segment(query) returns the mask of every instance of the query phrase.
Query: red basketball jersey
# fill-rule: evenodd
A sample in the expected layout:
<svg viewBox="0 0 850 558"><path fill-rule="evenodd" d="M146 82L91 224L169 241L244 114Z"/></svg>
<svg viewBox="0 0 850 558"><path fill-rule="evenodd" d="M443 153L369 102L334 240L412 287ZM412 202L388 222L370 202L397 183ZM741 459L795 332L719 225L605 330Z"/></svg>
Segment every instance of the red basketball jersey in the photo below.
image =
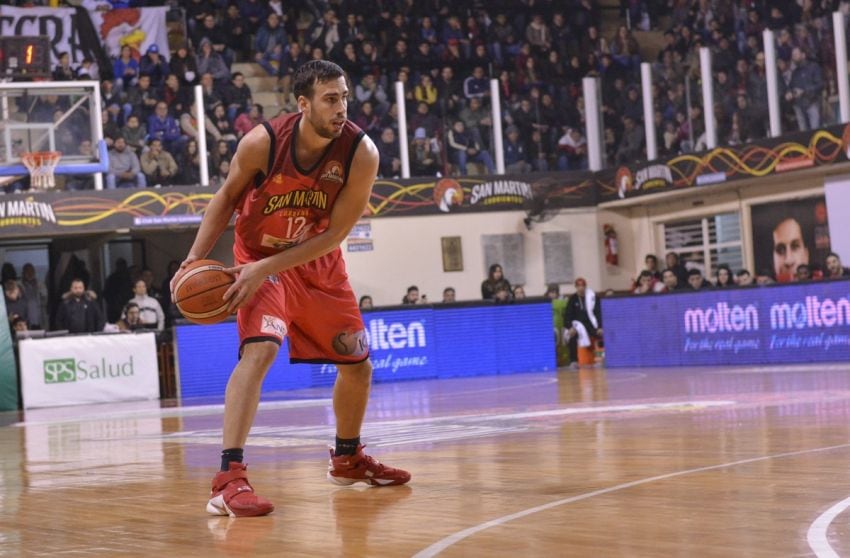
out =
<svg viewBox="0 0 850 558"><path fill-rule="evenodd" d="M298 127L302 113L279 116L263 123L271 139L269 154L268 175L257 185L249 186L237 206L238 216L236 220L234 254L238 263L255 261L282 251L326 230L335 200L346 184L354 154L364 133L350 121L346 121L341 136L332 140L316 163L309 169L303 168L296 159L296 146L298 139Z"/></svg>

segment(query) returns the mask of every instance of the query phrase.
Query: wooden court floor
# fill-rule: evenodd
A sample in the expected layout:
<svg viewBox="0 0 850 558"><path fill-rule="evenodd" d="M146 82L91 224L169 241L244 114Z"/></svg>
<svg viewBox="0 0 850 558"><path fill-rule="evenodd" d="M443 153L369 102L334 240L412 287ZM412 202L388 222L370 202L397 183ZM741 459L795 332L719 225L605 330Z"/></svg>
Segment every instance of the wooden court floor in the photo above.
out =
<svg viewBox="0 0 850 558"><path fill-rule="evenodd" d="M370 453L391 464L411 470L414 479L408 486L370 489L336 488L325 481L327 448L333 433L328 389L280 393L263 402L245 455L256 491L276 502L277 510L268 517L235 519L207 516L204 511L211 476L218 465L221 401L145 402L0 414L0 557L27 556L63 557L372 556L589 556L850 556L850 412L850 364L837 365L665 370L587 370L375 385L364 434Z"/></svg>

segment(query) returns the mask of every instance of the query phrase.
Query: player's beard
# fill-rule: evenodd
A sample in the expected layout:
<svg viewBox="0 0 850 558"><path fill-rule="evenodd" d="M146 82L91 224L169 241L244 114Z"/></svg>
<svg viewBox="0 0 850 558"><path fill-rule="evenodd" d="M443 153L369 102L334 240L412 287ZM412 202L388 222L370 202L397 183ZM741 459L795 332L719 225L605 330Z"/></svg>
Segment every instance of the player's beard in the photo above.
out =
<svg viewBox="0 0 850 558"><path fill-rule="evenodd" d="M343 128L341 126L338 131L333 125L332 121L324 122L311 116L310 121L311 125L319 136L326 139L335 139L341 136Z"/></svg>

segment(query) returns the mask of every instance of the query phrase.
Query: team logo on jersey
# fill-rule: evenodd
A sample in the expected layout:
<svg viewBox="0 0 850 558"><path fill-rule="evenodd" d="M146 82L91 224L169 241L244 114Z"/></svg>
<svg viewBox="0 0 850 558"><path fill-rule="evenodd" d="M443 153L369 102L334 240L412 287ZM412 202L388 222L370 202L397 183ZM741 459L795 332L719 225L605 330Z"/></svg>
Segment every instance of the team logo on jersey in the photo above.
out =
<svg viewBox="0 0 850 558"><path fill-rule="evenodd" d="M325 167L324 171L320 177L320 180L325 180L342 184L344 180L344 175L341 164L337 161L330 161Z"/></svg>
<svg viewBox="0 0 850 558"><path fill-rule="evenodd" d="M315 209L326 210L329 206L328 194L321 190L317 190L299 189L282 194L270 196L263 210L263 215L269 215L280 210L293 208L300 209Z"/></svg>
<svg viewBox="0 0 850 558"><path fill-rule="evenodd" d="M263 315L262 318L261 333L273 334L282 338L286 336L287 330L285 322L281 319L277 317L268 315Z"/></svg>
<svg viewBox="0 0 850 558"><path fill-rule="evenodd" d="M263 234L261 244L264 247L271 248L277 250L282 250L287 248L297 243L294 241L276 237L268 234Z"/></svg>
<svg viewBox="0 0 850 558"><path fill-rule="evenodd" d="M282 173L278 173L274 175L273 174L272 181L273 183L278 184L283 184L284 182L284 176Z"/></svg>

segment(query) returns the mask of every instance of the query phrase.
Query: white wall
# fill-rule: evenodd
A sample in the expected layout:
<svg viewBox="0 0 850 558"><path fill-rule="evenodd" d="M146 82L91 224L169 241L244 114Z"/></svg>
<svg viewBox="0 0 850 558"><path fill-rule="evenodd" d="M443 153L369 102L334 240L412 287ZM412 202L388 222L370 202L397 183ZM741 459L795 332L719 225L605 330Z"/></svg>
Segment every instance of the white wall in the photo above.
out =
<svg viewBox="0 0 850 558"><path fill-rule="evenodd" d="M596 288L600 283L604 252L595 208L560 212L552 220L534 224L529 232L523 222L525 212L501 212L397 218L377 218L371 220L374 248L372 252L344 252L352 285L358 296L370 294L376 305L399 304L409 285L417 285L431 302L440 302L444 288L449 285L456 289L458 301L480 299L480 285L486 276L481 235L522 233L525 239L526 293L531 296L545 293L542 240L541 232L569 231L571 235L575 271ZM459 272L443 272L441 240L445 236L461 236L464 270ZM562 286L562 292L572 290L571 286ZM507 280L514 282L506 270Z"/></svg>

